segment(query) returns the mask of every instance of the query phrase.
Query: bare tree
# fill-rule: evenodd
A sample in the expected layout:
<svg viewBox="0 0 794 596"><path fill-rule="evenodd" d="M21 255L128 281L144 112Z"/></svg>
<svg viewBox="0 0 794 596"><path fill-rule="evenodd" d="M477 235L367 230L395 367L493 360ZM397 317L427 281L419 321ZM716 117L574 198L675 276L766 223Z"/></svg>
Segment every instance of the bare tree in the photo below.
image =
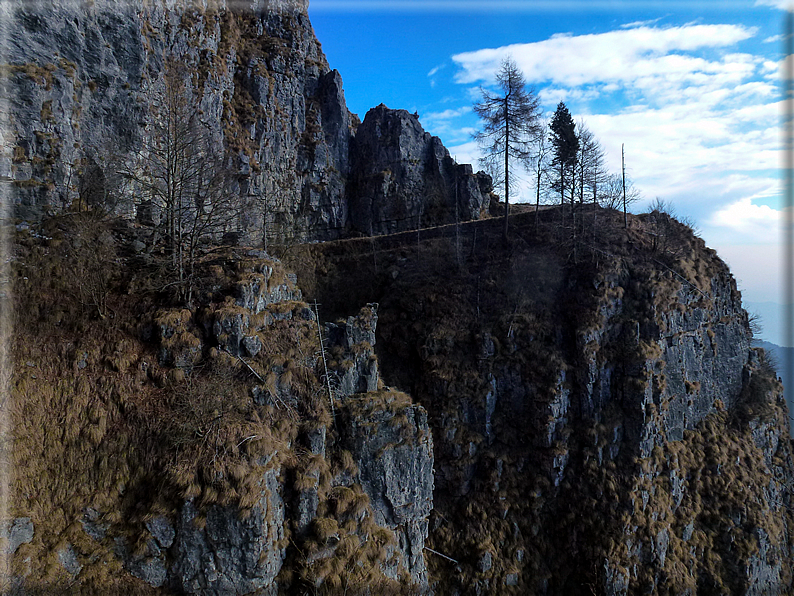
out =
<svg viewBox="0 0 794 596"><path fill-rule="evenodd" d="M578 185L580 204L591 201L597 204L599 187L604 181L607 175L604 162L604 151L598 140L582 120L580 120L579 129L578 176Z"/></svg>
<svg viewBox="0 0 794 596"><path fill-rule="evenodd" d="M622 175L613 173L606 176L602 185L598 197L598 204L605 208L614 209L618 209L622 208L623 202L623 180ZM637 201L641 196L640 192L636 188L631 180L627 178L626 183L626 203L631 204Z"/></svg>
<svg viewBox="0 0 794 596"><path fill-rule="evenodd" d="M137 188L140 200L148 201L162 211L165 242L175 279L170 283L177 287L180 299L188 305L192 302L194 285L194 270L199 242L204 238L212 238L231 227L236 216L239 201L232 191L233 176L225 166L222 142L214 137L211 127L201 119L201 112L189 84L189 74L182 64L173 59L167 59L162 81L151 82L150 101L152 107L151 121L145 132L143 145L123 174Z"/></svg>
<svg viewBox="0 0 794 596"><path fill-rule="evenodd" d="M82 309L101 319L105 318L109 313L108 300L112 280L117 270L115 262L116 253L115 244L108 221L101 210L91 209L69 215L65 222L68 232L65 236L66 248L64 252L64 273L72 283L67 285L68 291L79 303Z"/></svg>
<svg viewBox="0 0 794 596"><path fill-rule="evenodd" d="M532 147L543 130L539 124L540 114L539 100L533 90L528 90L522 73L512 59L506 58L502 63L496 78L500 93L491 93L481 88L482 100L474 105L474 111L484 122L483 130L475 135L487 155L486 159L493 166L499 165L502 169L505 192L504 237L508 238L508 222L511 179L511 162L525 163L530 156Z"/></svg>
<svg viewBox="0 0 794 596"><path fill-rule="evenodd" d="M607 173L604 161L604 151L598 140L582 119L579 123L579 146L577 164L577 181L580 205L591 202L594 206L598 204L598 194L606 180ZM595 235L597 213L594 209L592 218L593 234ZM581 226L583 233L585 226L584 213L582 216Z"/></svg>
<svg viewBox="0 0 794 596"><path fill-rule="evenodd" d="M545 135L541 134L538 138L534 153L529 161L531 165L535 185L536 203L535 227L537 232L539 220L539 210L541 194L545 195L547 190L550 189L552 181L550 176L552 153L553 148ZM544 130L548 128L548 121L543 126Z"/></svg>

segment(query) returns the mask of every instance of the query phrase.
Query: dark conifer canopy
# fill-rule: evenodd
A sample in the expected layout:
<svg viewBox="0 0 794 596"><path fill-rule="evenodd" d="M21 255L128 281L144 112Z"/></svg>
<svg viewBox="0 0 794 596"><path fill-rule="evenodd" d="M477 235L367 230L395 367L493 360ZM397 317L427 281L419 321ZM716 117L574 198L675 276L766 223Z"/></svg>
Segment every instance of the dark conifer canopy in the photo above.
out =
<svg viewBox="0 0 794 596"><path fill-rule="evenodd" d="M577 154L579 147L579 140L576 134L575 128L575 124L567 108L563 102L559 102L550 125L551 131L550 140L553 146L555 155L552 163L555 165L571 166L576 162Z"/></svg>

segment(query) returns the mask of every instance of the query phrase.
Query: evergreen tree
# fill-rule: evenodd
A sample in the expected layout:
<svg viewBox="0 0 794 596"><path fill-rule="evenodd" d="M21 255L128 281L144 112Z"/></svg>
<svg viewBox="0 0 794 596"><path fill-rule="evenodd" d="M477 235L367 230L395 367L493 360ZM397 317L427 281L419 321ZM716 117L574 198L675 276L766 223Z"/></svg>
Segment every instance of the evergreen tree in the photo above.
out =
<svg viewBox="0 0 794 596"><path fill-rule="evenodd" d="M524 162L531 158L531 147L543 130L539 124L540 114L539 100L532 90L528 90L523 75L513 60L508 58L503 61L496 78L501 93L491 93L481 88L482 100L474 105L474 111L484 122L483 130L475 135L486 153L485 161L501 170L505 191L504 236L507 240L511 176L510 165L514 161Z"/></svg>
<svg viewBox="0 0 794 596"><path fill-rule="evenodd" d="M565 104L560 101L554 114L550 125L551 133L549 139L552 145L554 154L552 164L555 168L556 178L553 187L560 192L561 204L564 204L565 194L566 189L570 189L572 207L574 203L575 180L574 176L578 157L579 143L575 128L575 124Z"/></svg>

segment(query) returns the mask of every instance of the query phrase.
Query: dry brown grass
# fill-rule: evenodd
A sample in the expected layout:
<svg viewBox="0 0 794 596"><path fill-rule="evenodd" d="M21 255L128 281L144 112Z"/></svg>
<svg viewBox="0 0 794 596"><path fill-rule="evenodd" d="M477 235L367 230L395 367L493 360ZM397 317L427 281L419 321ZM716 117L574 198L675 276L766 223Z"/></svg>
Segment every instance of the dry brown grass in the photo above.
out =
<svg viewBox="0 0 794 596"><path fill-rule="evenodd" d="M310 578L322 593L404 593L410 589L384 577L382 569L394 536L376 525L369 500L360 485L331 488L339 473L353 479L358 472L352 454L334 450L335 433L319 374L316 323L296 317L272 322L266 313L248 313L250 324L263 343L262 351L244 363L210 345L188 373L158 363L159 348L196 347L204 324L218 313L237 314L240 309L229 296L239 282L248 282L264 264L254 259L237 259L232 251L208 256L200 264L205 285L199 293L203 304L194 311L170 307L168 295L142 279L145 272L131 261L110 278L107 300L109 316L100 319L94 310L85 309L70 286L75 280L61 276L63 239L53 234L49 240L23 234L18 243L15 294L18 317L14 341L13 420L16 429L14 455L18 471L14 484L13 516L31 516L36 529L34 542L21 546L13 563L21 573L29 557L30 575L25 587L32 593L55 591L68 584L70 593L89 594L114 593L146 594L155 592L123 570L113 553L112 536L124 536L134 552L143 553L149 536L143 524L155 514L174 518L185 499L192 499L199 508L198 526L205 522L207 509L218 504L237 507L242 517L263 497L259 481L266 469L278 468L296 483L289 489L318 490L321 498L315 540L297 546L303 554L316 552L322 541L341 537L332 557L309 562L296 556L283 569L282 578ZM95 508L108 528L108 538L98 543L86 535L81 524L85 507ZM304 434L326 426L330 450L326 458L305 453ZM76 580L69 578L53 554L69 543L84 567ZM379 405L396 412L411 403L406 394L385 394ZM290 283L281 265L269 262L274 271L267 280L268 288ZM265 403L254 404L250 388L262 385L256 375L264 378ZM307 304L296 302L275 309L299 312ZM168 327L174 334L161 338L156 327ZM64 220L45 223L56 230Z"/></svg>
<svg viewBox="0 0 794 596"><path fill-rule="evenodd" d="M48 221L40 232L51 240L23 234L18 241L15 266L16 332L13 347L14 370L11 416L15 431L14 454L16 472L11 514L31 517L36 530L33 542L20 548L15 565L30 557L29 590L57 590L59 583L69 581L71 593L149 593L142 583L121 571L110 540L97 543L84 534L80 521L87 506L100 511L111 535L124 535L133 544L143 544L146 534L143 523L151 515L164 514L173 518L183 499L192 497L203 510L215 504L236 505L242 514L262 497L257 481L264 469L288 461L298 430L297 420L275 404L255 406L250 396L251 380L238 368L209 362L186 377L158 365L156 344L141 342L141 313L151 309L152 296L144 294L121 295L133 271L119 271L109 278L107 301L109 316L101 318L81 300L74 276L64 276L65 242L74 244L72 220L66 219ZM313 334L296 322L282 322L273 329L261 362L287 346L297 353L313 350L313 344L298 345ZM316 410L321 402L311 399L320 381L296 367L291 387L299 402L301 415ZM194 315L188 311L162 310L156 322L180 328L172 338L194 346L197 338L183 329ZM67 577L53 555L66 544L71 544L84 568L76 582Z"/></svg>
<svg viewBox="0 0 794 596"><path fill-rule="evenodd" d="M477 222L461 225L462 260L454 249L454 229L423 231L419 245L415 233L299 247L289 259L310 299L316 297L330 317L346 314L345 305L379 301L378 347L383 381L410 390L413 398L427 408L433 430L437 470L443 469L443 486L437 490L429 546L460 561L459 567L440 557L428 555L431 577L447 590L465 592L485 578L504 593L541 593L545 579L559 593L582 593L582 585L603 586L603 559L627 563L633 560L625 541L627 528L637 525L636 537L646 542L667 526L673 535L664 572L671 576L664 588L673 594L693 585L682 549L680 525L670 515L669 450L681 449L676 465L681 472L698 468L707 448L690 433L682 443L655 448L651 458L634 460L628 444L620 400L630 404L649 388L657 403L634 414L658 425L668 411L667 382L657 331L667 331L664 313L698 307L714 312L711 279L720 278L731 284L731 300L739 297L726 267L687 226L666 218L663 244L650 216L631 216L626 231L620 213L598 210L599 229L560 233L558 208L542 211L536 233L534 213L512 217L510 247L501 243L499 222ZM584 379L576 375L588 359L612 369L612 404L601 404L596 421L574 422ZM491 373L510 378L519 373L526 395L499 402L491 423L495 444L486 435L482 411ZM574 392L567 425L555 430L550 448L542 447L552 403L566 387ZM733 586L726 556L712 539L697 570ZM759 459L748 433L742 430L731 439L751 462ZM720 492L725 502L742 502L730 486L712 478L708 489ZM719 434L737 433L720 418L708 432L706 442L719 443ZM477 571L477 561L485 549L495 554L493 568L483 575ZM552 464L563 456L569 458L561 484L554 486ZM651 567L632 580L632 590L641 591L652 584ZM651 509L635 512L634 500L643 490L652 495ZM505 575L519 571L519 584L514 589L503 586ZM609 447L614 439L622 445L617 461L609 460ZM734 455L715 451L712 458L729 460ZM587 211L579 221L589 222L593 211ZM712 474L703 466L698 478ZM764 483L759 476L747 482Z"/></svg>

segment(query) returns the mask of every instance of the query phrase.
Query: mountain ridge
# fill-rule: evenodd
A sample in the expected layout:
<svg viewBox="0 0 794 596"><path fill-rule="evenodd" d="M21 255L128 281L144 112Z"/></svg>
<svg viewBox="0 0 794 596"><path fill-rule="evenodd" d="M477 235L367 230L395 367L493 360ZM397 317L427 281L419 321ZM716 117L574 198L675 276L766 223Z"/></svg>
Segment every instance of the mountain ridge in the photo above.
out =
<svg viewBox="0 0 794 596"><path fill-rule="evenodd" d="M356 144L359 119L346 108L341 76L329 67L309 21L306 2L255 2L244 8L218 0L201 9L189 2L159 3L61 2L42 12L27 4L14 7L4 25L9 46L5 49L4 94L9 102L8 136L13 140L0 159L0 175L12 183L10 197L16 216L37 218L46 211L60 212L91 200L102 200L103 206L133 217L138 206L131 201L112 172L139 152L145 135L157 118L158 97L167 60L176 60L190 72L188 83L199 116L221 142L237 181L232 190L238 197L239 215L231 228L245 243L321 240L352 234L403 230L454 219L456 201L459 221L479 217L487 207L491 190L488 179L454 163L439 139L424 132L417 118L403 111L374 108L372 127L391 126L395 132L388 139L369 133L367 117ZM363 203L380 206L366 219ZM101 187L90 196L86 197L90 186Z"/></svg>
<svg viewBox="0 0 794 596"><path fill-rule="evenodd" d="M144 2L125 4L97 0L92 4L58 2L50 12L19 4L4 26L12 45L2 79L15 125L0 168L14 195L17 224L10 268L16 317L12 342L11 417L15 469L2 545L12 568L4 589L12 593L247 594L610 594L784 594L792 590L792 495L794 476L787 406L773 364L752 343L751 325L729 268L689 227L660 212L628 216L592 205L556 206L511 215L509 240L485 204L494 200L488 177L455 162L437 138L425 133L415 115L377 105L360 122L345 106L341 75L329 67L309 24L306 2L253 2L240 12L223 3ZM170 53L194 68L190 86L234 170L239 209L233 226L196 244L187 300L166 231L111 174L118 151L103 144L113 136L128 150L153 126L147 86L157 86Z"/></svg>

